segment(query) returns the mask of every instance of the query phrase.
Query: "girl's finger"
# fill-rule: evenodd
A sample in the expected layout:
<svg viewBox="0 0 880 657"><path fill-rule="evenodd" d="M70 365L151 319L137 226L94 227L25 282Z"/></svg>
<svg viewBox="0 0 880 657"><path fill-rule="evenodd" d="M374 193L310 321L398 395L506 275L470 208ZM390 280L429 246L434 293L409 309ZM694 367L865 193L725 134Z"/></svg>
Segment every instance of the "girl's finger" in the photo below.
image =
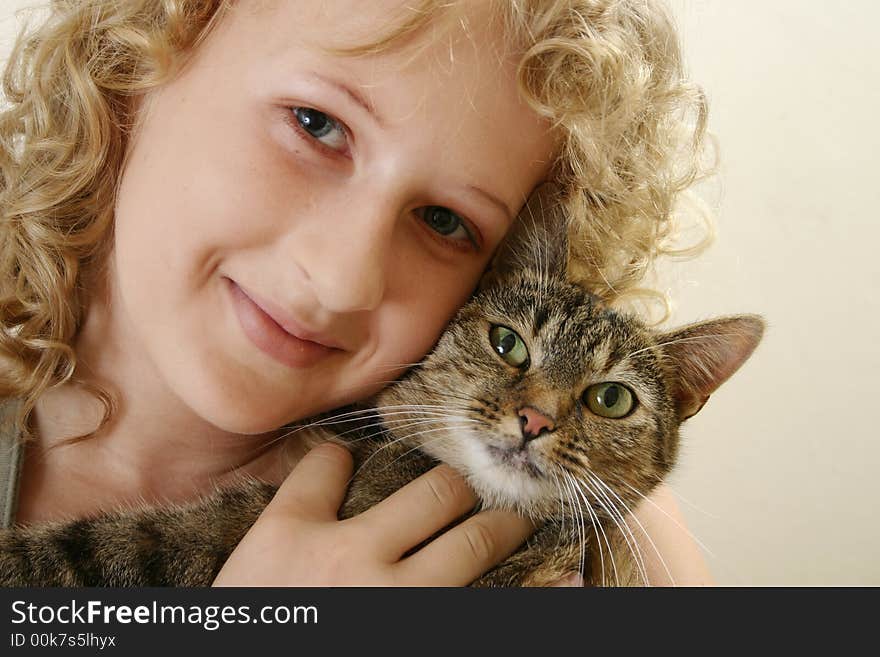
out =
<svg viewBox="0 0 880 657"><path fill-rule="evenodd" d="M470 583L515 551L534 530L534 526L529 520L510 512L490 510L481 512L451 529L411 556L403 560L397 565L399 581L405 585L444 586L463 586Z"/></svg>
<svg viewBox="0 0 880 657"><path fill-rule="evenodd" d="M406 552L469 511L475 506L477 498L460 475L447 465L440 465L414 480L375 506L356 517L356 523L368 526L371 534L378 537L381 542L379 546L380 553L395 562Z"/></svg>
<svg viewBox="0 0 880 657"><path fill-rule="evenodd" d="M332 443L323 443L310 450L299 462L281 485L267 510L289 514L303 519L336 520L339 507L342 503L347 489L347 484L353 470L353 461L351 453L342 446Z"/></svg>

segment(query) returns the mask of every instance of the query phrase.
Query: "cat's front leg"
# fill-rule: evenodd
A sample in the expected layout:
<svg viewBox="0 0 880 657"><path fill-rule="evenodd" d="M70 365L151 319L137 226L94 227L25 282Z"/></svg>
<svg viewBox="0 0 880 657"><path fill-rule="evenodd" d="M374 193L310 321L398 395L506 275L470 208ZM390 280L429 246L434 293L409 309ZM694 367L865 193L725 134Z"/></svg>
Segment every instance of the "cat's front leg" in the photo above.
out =
<svg viewBox="0 0 880 657"><path fill-rule="evenodd" d="M67 522L42 523L31 526L0 530L0 586L209 586L232 551L274 495L275 487L255 480L248 480L188 505L124 510Z"/></svg>
<svg viewBox="0 0 880 657"><path fill-rule="evenodd" d="M473 582L470 586L479 587L541 587L551 585L573 571L579 571L583 557L588 565L591 547L588 536L583 544L577 536L572 534L571 524L564 526L554 521L549 521L544 525L518 550L490 571Z"/></svg>
<svg viewBox="0 0 880 657"><path fill-rule="evenodd" d="M483 576L472 583L473 587L543 587L552 585L572 572L582 572L585 586L610 586L629 587L646 585L641 557L632 548L632 538L624 535L616 526L603 526L598 533L602 540L596 544L596 533L591 526L584 527L584 532L578 531L570 521L564 524L557 521L550 521L543 526L516 552Z"/></svg>

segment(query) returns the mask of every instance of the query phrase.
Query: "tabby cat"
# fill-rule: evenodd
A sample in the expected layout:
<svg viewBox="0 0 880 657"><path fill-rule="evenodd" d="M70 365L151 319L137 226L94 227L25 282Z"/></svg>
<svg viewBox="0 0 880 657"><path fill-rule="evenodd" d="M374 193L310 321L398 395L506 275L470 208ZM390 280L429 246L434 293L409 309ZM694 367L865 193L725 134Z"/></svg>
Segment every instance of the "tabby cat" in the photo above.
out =
<svg viewBox="0 0 880 657"><path fill-rule="evenodd" d="M624 524L623 517L667 475L676 460L680 424L699 410L712 392L747 359L761 339L764 323L758 316L737 316L702 322L669 332L651 331L636 319L606 307L600 300L566 279L564 226L530 220L533 208L527 207L517 232L508 241L482 287L454 319L426 360L372 400L372 406L314 422L303 430L312 440L333 439L347 444L355 455L356 472L339 517L355 516L443 460L464 474L485 507L512 508L543 523L534 536L517 552L472 584L478 586L544 586L575 570L583 571L587 584L639 584L645 582L642 555L632 547L640 527ZM186 506L122 511L69 522L20 527L0 532L0 584L7 586L71 585L78 586L209 586L231 552L275 493L273 486L251 480Z"/></svg>

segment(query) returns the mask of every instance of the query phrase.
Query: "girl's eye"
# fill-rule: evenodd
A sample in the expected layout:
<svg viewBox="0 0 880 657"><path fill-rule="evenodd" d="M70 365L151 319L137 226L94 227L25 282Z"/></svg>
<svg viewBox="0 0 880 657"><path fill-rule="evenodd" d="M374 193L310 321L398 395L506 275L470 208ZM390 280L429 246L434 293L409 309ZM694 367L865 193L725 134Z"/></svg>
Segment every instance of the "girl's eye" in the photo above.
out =
<svg viewBox="0 0 880 657"><path fill-rule="evenodd" d="M520 336L509 328L499 325L495 325L491 327L489 335L490 343L495 351L505 362L514 367L522 369L527 369L529 362L529 354L526 345Z"/></svg>
<svg viewBox="0 0 880 657"><path fill-rule="evenodd" d="M632 412L636 404L636 398L630 389L618 383L607 382L592 385L584 392L583 399L590 411L599 416L614 419L623 418Z"/></svg>
<svg viewBox="0 0 880 657"><path fill-rule="evenodd" d="M475 248L478 247L476 240L463 219L448 209L440 206L429 206L421 210L422 219L433 231L445 237L462 241L469 241L473 244Z"/></svg>
<svg viewBox="0 0 880 657"><path fill-rule="evenodd" d="M338 122L326 114L318 110L305 107L294 107L293 112L295 119L301 128L309 135L327 147L339 151L344 150L347 142L346 132Z"/></svg>

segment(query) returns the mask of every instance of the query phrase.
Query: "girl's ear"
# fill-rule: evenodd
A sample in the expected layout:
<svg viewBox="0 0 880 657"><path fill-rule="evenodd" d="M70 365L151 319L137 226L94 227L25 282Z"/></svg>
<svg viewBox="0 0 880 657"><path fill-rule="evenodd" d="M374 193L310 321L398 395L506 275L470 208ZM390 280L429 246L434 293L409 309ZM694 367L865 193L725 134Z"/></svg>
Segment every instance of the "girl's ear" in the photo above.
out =
<svg viewBox="0 0 880 657"><path fill-rule="evenodd" d="M537 188L511 226L505 238L499 246L480 283L479 289L484 289L513 272L526 269L538 272L548 277L565 273L568 258L567 221L560 204L558 188L551 183L545 183Z"/></svg>
<svg viewBox="0 0 880 657"><path fill-rule="evenodd" d="M739 369L752 353L761 340L765 327L764 319L756 315L741 315L695 323L657 336L657 345L661 350L672 373L670 384L674 397L679 420L683 421L696 414L715 390Z"/></svg>

